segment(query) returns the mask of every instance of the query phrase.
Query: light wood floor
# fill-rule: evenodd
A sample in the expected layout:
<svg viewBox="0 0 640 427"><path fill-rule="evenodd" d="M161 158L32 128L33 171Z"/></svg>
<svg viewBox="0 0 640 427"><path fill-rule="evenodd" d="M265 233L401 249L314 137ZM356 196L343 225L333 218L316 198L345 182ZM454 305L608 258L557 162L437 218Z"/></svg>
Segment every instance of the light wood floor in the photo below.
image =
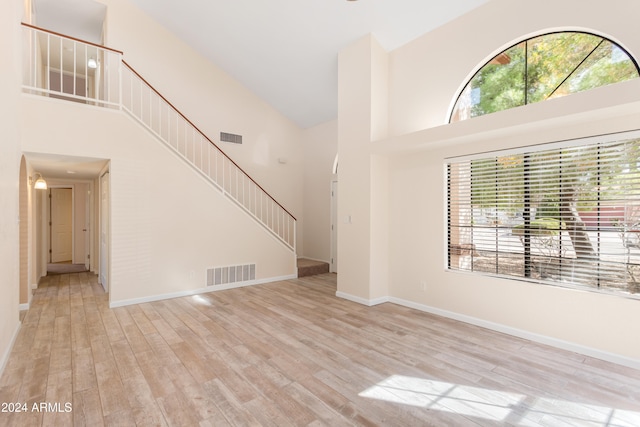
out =
<svg viewBox="0 0 640 427"><path fill-rule="evenodd" d="M0 426L133 425L217 426L236 425L313 426L328 425L433 426L574 425L603 426L640 425L640 372L630 369L391 304L369 308L334 297L336 276L331 274L114 309L108 309L108 299L92 274L77 273L48 277L35 295L0 383L0 403L27 403L27 413L0 413ZM34 412L32 403L58 404L59 412Z"/></svg>

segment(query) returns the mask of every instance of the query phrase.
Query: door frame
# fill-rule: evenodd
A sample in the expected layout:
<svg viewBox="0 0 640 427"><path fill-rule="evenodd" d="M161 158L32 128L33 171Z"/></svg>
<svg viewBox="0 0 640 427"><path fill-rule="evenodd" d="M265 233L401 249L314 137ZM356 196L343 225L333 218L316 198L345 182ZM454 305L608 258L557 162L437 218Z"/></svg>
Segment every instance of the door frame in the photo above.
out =
<svg viewBox="0 0 640 427"><path fill-rule="evenodd" d="M330 273L338 273L338 255L337 251L338 241L338 181L334 179L331 182L330 194L331 198L330 207L331 211L330 216Z"/></svg>
<svg viewBox="0 0 640 427"><path fill-rule="evenodd" d="M99 267L98 280L106 292L109 292L110 282L110 262L111 258L110 254L111 228L111 216L110 212L111 206L111 192L110 171L108 168L100 174L98 182L98 195L97 200L99 216L98 228ZM106 202L104 199L106 196Z"/></svg>

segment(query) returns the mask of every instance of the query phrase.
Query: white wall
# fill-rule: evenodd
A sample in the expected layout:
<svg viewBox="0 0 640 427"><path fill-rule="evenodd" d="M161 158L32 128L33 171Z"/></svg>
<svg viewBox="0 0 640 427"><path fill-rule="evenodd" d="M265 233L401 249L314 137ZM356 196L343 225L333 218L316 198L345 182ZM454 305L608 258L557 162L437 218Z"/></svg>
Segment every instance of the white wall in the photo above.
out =
<svg viewBox="0 0 640 427"><path fill-rule="evenodd" d="M329 262L331 249L330 229L331 211L331 180L338 180L338 175L333 174L333 167L337 152L337 121L333 120L308 129L303 132L304 156L304 220L303 224L304 242L304 252L299 254L309 258Z"/></svg>
<svg viewBox="0 0 640 427"><path fill-rule="evenodd" d="M388 130L388 55L374 37L370 35L360 39L339 53L338 143L340 166L340 188L338 198L338 253L339 261L338 294L359 301L370 301L388 296L388 213L385 206L388 195L386 182L387 164L386 159L368 156L372 146L371 141L387 136Z"/></svg>
<svg viewBox="0 0 640 427"><path fill-rule="evenodd" d="M123 113L41 97L24 97L22 101L23 150L31 153L72 154L76 156L110 160L111 217L110 298L112 304L120 304L157 296L185 293L201 290L206 284L206 268L256 263L256 280L268 280L295 275L295 255L239 209L199 175ZM38 126L32 126L34 116L38 118Z"/></svg>
<svg viewBox="0 0 640 427"><path fill-rule="evenodd" d="M0 85L0 136L0 207L0 268L1 274L0 281L0 371L4 368L11 344L16 335L19 324L18 310L19 298L19 238L18 217L19 213L18 200L20 155L19 150L20 145L18 119L19 110L20 64L20 29L19 25L22 9L22 2L18 0L0 2Z"/></svg>
<svg viewBox="0 0 640 427"><path fill-rule="evenodd" d="M303 155L302 130L214 64L210 62L150 18L127 0L102 0L108 7L106 23L106 45L124 52L124 59L222 149L297 218L302 219L303 211ZM218 142L220 131L243 135L243 145ZM298 229L298 245L302 250L303 228ZM286 164L280 163L278 158L286 158ZM216 40L211 43L220 43L224 40Z"/></svg>
<svg viewBox="0 0 640 427"><path fill-rule="evenodd" d="M534 34L561 29L582 29L604 35L619 43L637 57L640 52L636 21L640 4L630 0L612 1L604 10L601 3L569 0L560 3L544 0L523 12L520 2L495 0L389 54L389 137L377 140L373 134L368 144L361 143L360 162L380 163L380 156L389 162L367 182L354 181L349 209L355 212L375 205L376 191L381 191L384 201L384 180L388 185L389 284L387 298L393 301L445 314L640 368L640 301L597 293L445 271L446 203L444 165L447 157L638 128L640 114L640 82L632 81L445 126L451 106L463 85L484 62L509 45ZM340 251L339 264L353 266L352 277L365 278L366 286L342 285L339 277L339 292L362 298L365 303L375 303L375 283L359 252ZM350 130L361 126L361 118L377 109L372 103L344 105L340 113L340 144L352 135ZM339 66L348 68L361 59L363 52L358 41L341 53ZM354 77L340 74L340 96L344 99L356 97L363 91L357 86L348 88ZM341 176L362 173L359 162L341 162ZM373 232L346 236L349 240L376 243ZM366 81L377 64L371 60L370 70L362 69L362 81Z"/></svg>

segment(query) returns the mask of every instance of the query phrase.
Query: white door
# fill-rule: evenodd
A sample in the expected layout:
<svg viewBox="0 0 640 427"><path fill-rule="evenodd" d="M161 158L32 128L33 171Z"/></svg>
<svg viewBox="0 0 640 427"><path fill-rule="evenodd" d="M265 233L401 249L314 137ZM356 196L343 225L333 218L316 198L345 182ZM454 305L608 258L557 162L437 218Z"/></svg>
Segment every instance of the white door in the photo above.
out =
<svg viewBox="0 0 640 427"><path fill-rule="evenodd" d="M337 210L338 190L338 181L332 181L331 186L331 253L330 272L335 273L339 272L338 271L337 244L338 236L337 238L338 220Z"/></svg>
<svg viewBox="0 0 640 427"><path fill-rule="evenodd" d="M73 196L71 188L52 188L50 193L51 235L51 257L50 261L53 263L64 262L72 262L73 256Z"/></svg>
<svg viewBox="0 0 640 427"><path fill-rule="evenodd" d="M108 291L109 269L109 225L110 221L109 208L109 173L107 172L101 177L100 186L101 201L100 202L100 282L105 290Z"/></svg>

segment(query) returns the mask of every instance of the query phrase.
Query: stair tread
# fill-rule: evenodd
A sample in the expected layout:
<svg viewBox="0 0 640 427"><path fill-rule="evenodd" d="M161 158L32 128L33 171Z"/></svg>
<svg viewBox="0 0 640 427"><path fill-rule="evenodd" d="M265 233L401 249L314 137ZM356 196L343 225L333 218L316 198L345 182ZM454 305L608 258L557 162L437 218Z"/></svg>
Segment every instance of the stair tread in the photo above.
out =
<svg viewBox="0 0 640 427"><path fill-rule="evenodd" d="M297 258L298 273L298 277L302 277L325 273L329 272L329 264L325 262L321 261L312 260L303 258Z"/></svg>

